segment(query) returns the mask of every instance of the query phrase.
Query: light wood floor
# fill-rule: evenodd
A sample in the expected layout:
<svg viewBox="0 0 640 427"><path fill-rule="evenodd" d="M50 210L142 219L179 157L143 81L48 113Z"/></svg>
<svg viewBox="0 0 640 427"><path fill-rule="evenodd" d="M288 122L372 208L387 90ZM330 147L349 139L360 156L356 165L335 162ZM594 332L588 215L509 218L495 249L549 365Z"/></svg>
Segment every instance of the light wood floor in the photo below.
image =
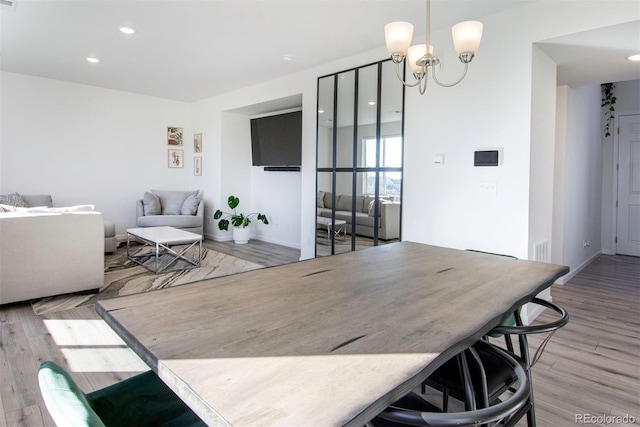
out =
<svg viewBox="0 0 640 427"><path fill-rule="evenodd" d="M569 324L555 334L541 360L534 368L534 381L538 426L575 426L575 414L610 415L631 415L640 424L640 258L616 256L601 256L565 285L552 287L553 300L569 310L571 317ZM71 371L82 390L89 391L101 388L135 374L143 369L137 357L111 333L90 306L37 317L28 303L0 307L0 426L48 426L53 425L40 396L37 380L38 365L45 360L53 360ZM252 240L248 245L207 242L208 247L261 263L273 262L276 257L283 263L298 260L299 251ZM541 337L529 339L533 350L539 344ZM539 320L546 320L544 313Z"/></svg>
<svg viewBox="0 0 640 427"><path fill-rule="evenodd" d="M236 244L232 241L220 242L209 240L204 240L204 245L208 248L266 266L280 265L298 261L300 260L300 250L253 239L247 244Z"/></svg>

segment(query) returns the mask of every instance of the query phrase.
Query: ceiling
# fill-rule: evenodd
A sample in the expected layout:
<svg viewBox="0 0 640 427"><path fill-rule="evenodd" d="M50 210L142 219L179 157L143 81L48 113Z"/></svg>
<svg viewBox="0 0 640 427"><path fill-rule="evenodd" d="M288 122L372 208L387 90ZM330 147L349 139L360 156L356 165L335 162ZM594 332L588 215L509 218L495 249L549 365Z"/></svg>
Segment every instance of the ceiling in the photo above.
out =
<svg viewBox="0 0 640 427"><path fill-rule="evenodd" d="M0 8L1 40L0 68L6 71L103 87L187 102L195 101L290 74L328 62L384 46L383 26L393 20L408 20L415 24L415 34L425 34L425 3L421 0L399 1L354 0L224 1L213 0L197 1L114 0L110 1L17 0L15 8ZM572 76L594 66L594 58L601 58L610 47L621 48L620 34L614 29L596 34L583 34L545 42L540 46ZM475 19L528 5L534 1L475 0L467 1L432 0L432 31L448 28L459 21ZM638 52L638 21L625 30L624 42L633 37ZM136 34L126 36L117 29L123 26L134 27ZM85 60L91 55L101 61L94 65ZM608 62L605 72L612 73L615 64ZM597 57L588 53L591 48L597 48ZM282 55L291 55L291 61L283 61Z"/></svg>
<svg viewBox="0 0 640 427"><path fill-rule="evenodd" d="M631 54L640 52L640 20L627 23L598 29L535 43L558 64L557 79L558 85L584 85L640 79L640 62L631 62L626 58Z"/></svg>

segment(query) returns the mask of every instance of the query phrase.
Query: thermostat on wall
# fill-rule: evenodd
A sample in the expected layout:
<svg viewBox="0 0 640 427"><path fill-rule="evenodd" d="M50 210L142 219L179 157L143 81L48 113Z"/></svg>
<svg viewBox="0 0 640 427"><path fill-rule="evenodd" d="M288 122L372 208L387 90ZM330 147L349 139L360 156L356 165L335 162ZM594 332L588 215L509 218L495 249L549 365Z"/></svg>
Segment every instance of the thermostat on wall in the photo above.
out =
<svg viewBox="0 0 640 427"><path fill-rule="evenodd" d="M502 148L492 148L490 149L482 149L474 151L474 166L498 166L502 164Z"/></svg>

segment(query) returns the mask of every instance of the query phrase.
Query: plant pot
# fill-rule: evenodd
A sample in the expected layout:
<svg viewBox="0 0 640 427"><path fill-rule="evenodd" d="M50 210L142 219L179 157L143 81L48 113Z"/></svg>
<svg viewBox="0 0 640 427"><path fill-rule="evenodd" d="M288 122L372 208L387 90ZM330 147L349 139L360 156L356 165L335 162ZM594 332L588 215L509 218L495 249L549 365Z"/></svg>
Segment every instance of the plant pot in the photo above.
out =
<svg viewBox="0 0 640 427"><path fill-rule="evenodd" d="M235 243L238 244L244 244L248 243L250 236L250 228L248 227L233 227L233 238Z"/></svg>

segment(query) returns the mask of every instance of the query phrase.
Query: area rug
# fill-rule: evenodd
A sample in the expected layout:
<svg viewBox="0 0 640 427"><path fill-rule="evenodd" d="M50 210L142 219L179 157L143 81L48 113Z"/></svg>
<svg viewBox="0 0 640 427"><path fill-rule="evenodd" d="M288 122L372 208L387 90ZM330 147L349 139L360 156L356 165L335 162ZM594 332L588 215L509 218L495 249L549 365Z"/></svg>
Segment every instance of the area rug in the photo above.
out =
<svg viewBox="0 0 640 427"><path fill-rule="evenodd" d="M263 268L263 266L229 255L209 249L203 248L201 267L187 270L157 274L151 272L128 259L126 247L118 249L114 254L105 255L105 273L104 286L96 293L81 294L77 293L39 299L32 301L32 307L36 315L42 315L75 308L86 305L93 304L97 301L185 284L197 281Z"/></svg>

